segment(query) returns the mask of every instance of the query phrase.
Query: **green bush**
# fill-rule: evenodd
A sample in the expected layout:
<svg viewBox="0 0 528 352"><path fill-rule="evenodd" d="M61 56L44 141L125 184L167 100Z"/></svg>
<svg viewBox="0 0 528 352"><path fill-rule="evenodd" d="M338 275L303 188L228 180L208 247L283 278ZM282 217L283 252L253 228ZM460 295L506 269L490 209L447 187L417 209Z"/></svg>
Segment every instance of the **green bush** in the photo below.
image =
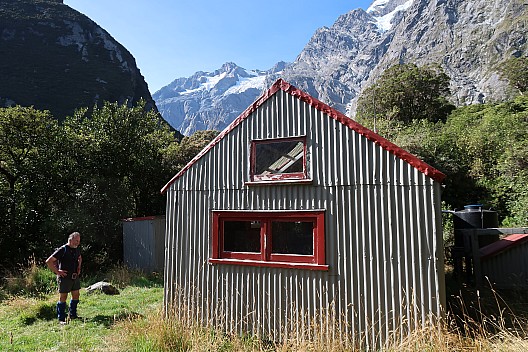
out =
<svg viewBox="0 0 528 352"><path fill-rule="evenodd" d="M32 262L29 268L27 269L25 277L26 283L26 288L28 292L40 294L49 293L53 292L56 288L56 275L47 268L37 266L35 262Z"/></svg>
<svg viewBox="0 0 528 352"><path fill-rule="evenodd" d="M41 295L50 293L56 290L57 285L56 282L56 275L46 267L38 266L35 259L33 257L29 262L27 267L23 268L18 275L12 275L6 278L3 286L7 293L13 295Z"/></svg>

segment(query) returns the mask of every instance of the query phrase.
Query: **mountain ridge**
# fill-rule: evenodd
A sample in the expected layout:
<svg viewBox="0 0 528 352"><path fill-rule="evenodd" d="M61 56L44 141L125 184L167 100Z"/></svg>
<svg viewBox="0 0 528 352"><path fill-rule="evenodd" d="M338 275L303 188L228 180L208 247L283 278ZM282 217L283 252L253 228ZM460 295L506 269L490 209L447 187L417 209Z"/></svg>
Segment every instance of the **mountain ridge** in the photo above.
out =
<svg viewBox="0 0 528 352"><path fill-rule="evenodd" d="M523 0L375 0L367 10L355 9L338 17L332 26L318 28L293 63L282 63L279 68L260 72L259 77L264 75L249 88L230 97L228 89L216 90L214 85L202 91L204 95L171 96L170 90L161 90L153 94L160 111L167 121L185 134L190 134L196 130L206 128L222 129L250 104L279 77L349 116L354 116L357 99L363 89L374 82L389 67L396 64L413 63L418 65L439 64L451 78L452 102L458 106L506 99L511 95L507 83L498 73L501 62L513 56L526 55L527 8ZM230 85L236 85L241 76L233 73ZM171 83L171 89L176 93L178 89L176 80ZM235 73L237 66L231 63L228 68ZM214 75L202 72L199 76L206 76L212 79Z"/></svg>
<svg viewBox="0 0 528 352"><path fill-rule="evenodd" d="M200 71L188 78L178 78L158 91L153 95L154 99L162 102L163 107L160 111L168 123L185 135L191 134L197 130L210 129L223 129L261 94L266 85L266 79L282 71L286 64L281 61L268 71L252 70L246 70L233 63L226 63L219 69L209 73Z"/></svg>

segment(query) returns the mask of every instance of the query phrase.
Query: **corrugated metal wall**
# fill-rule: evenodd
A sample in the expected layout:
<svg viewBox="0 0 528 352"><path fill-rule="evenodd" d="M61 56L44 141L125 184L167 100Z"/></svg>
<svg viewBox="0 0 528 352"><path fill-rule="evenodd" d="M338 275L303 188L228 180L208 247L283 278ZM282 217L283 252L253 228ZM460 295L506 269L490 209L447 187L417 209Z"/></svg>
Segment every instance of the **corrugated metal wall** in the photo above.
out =
<svg viewBox="0 0 528 352"><path fill-rule="evenodd" d="M401 327L401 331L430 322L431 315L440 316L445 299L441 232L440 185L409 165L354 131L309 105L282 91L278 91L196 163L171 186L168 192L166 258L166 308L178 307L178 314L200 323L211 323L233 332L247 331L276 339L285 338L292 334L303 339L313 333L348 339L353 343L368 347L381 344L391 331ZM207 264L211 253L211 210L302 210L325 209L327 271L318 271ZM314 184L250 186L244 184L249 178L249 141L255 139L289 137L307 135L308 165Z"/></svg>
<svg viewBox="0 0 528 352"><path fill-rule="evenodd" d="M517 246L515 246L484 260L482 260L481 265L482 274L485 279L486 284L488 280L494 287L501 288L524 288L528 287L528 242L524 242Z"/></svg>
<svg viewBox="0 0 528 352"><path fill-rule="evenodd" d="M165 216L161 217L155 217L132 219L125 219L123 222L123 247L124 263L129 267L149 271L154 271L161 272L164 267L165 222Z"/></svg>

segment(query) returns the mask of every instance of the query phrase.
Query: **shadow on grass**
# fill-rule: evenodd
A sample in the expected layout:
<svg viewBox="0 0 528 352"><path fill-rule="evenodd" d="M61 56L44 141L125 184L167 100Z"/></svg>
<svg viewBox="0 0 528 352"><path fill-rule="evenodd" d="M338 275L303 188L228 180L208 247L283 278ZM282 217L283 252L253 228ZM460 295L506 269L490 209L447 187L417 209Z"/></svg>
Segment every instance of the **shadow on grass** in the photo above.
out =
<svg viewBox="0 0 528 352"><path fill-rule="evenodd" d="M155 277L138 276L133 279L131 283L132 286L140 287L145 288L159 287L163 287L163 278L160 279Z"/></svg>
<svg viewBox="0 0 528 352"><path fill-rule="evenodd" d="M27 312L22 313L19 318L22 323L27 326L34 324L38 320L45 320L49 321L57 318L56 313L56 308L55 304L51 303L44 302Z"/></svg>
<svg viewBox="0 0 528 352"><path fill-rule="evenodd" d="M56 312L56 308L54 304L47 303L43 303L30 312L21 314L19 317L20 322L24 325L28 326L33 324L40 320L52 321L57 319ZM143 315L136 312L122 312L118 314L108 315L99 315L89 318L81 317L79 321L86 322L92 322L99 325L104 325L105 327L109 327L119 322L128 320L130 321L145 317Z"/></svg>
<svg viewBox="0 0 528 352"><path fill-rule="evenodd" d="M143 315L136 312L120 312L122 313L111 315L98 315L92 318L85 318L84 321L104 325L105 327L109 327L121 321L129 320L130 321L145 317Z"/></svg>

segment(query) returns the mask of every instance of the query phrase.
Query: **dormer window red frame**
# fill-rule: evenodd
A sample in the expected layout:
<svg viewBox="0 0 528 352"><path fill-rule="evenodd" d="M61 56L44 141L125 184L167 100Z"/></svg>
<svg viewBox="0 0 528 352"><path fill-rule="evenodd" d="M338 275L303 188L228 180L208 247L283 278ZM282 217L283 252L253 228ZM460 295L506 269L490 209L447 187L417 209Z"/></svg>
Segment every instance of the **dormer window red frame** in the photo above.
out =
<svg viewBox="0 0 528 352"><path fill-rule="evenodd" d="M252 140L250 148L250 182L277 182L291 180L308 180L306 136L296 137L275 139L257 140Z"/></svg>
<svg viewBox="0 0 528 352"><path fill-rule="evenodd" d="M324 211L213 211L212 216L212 255L209 262L216 264L232 264L258 266L283 267L319 270L329 270L325 262L325 248Z"/></svg>

